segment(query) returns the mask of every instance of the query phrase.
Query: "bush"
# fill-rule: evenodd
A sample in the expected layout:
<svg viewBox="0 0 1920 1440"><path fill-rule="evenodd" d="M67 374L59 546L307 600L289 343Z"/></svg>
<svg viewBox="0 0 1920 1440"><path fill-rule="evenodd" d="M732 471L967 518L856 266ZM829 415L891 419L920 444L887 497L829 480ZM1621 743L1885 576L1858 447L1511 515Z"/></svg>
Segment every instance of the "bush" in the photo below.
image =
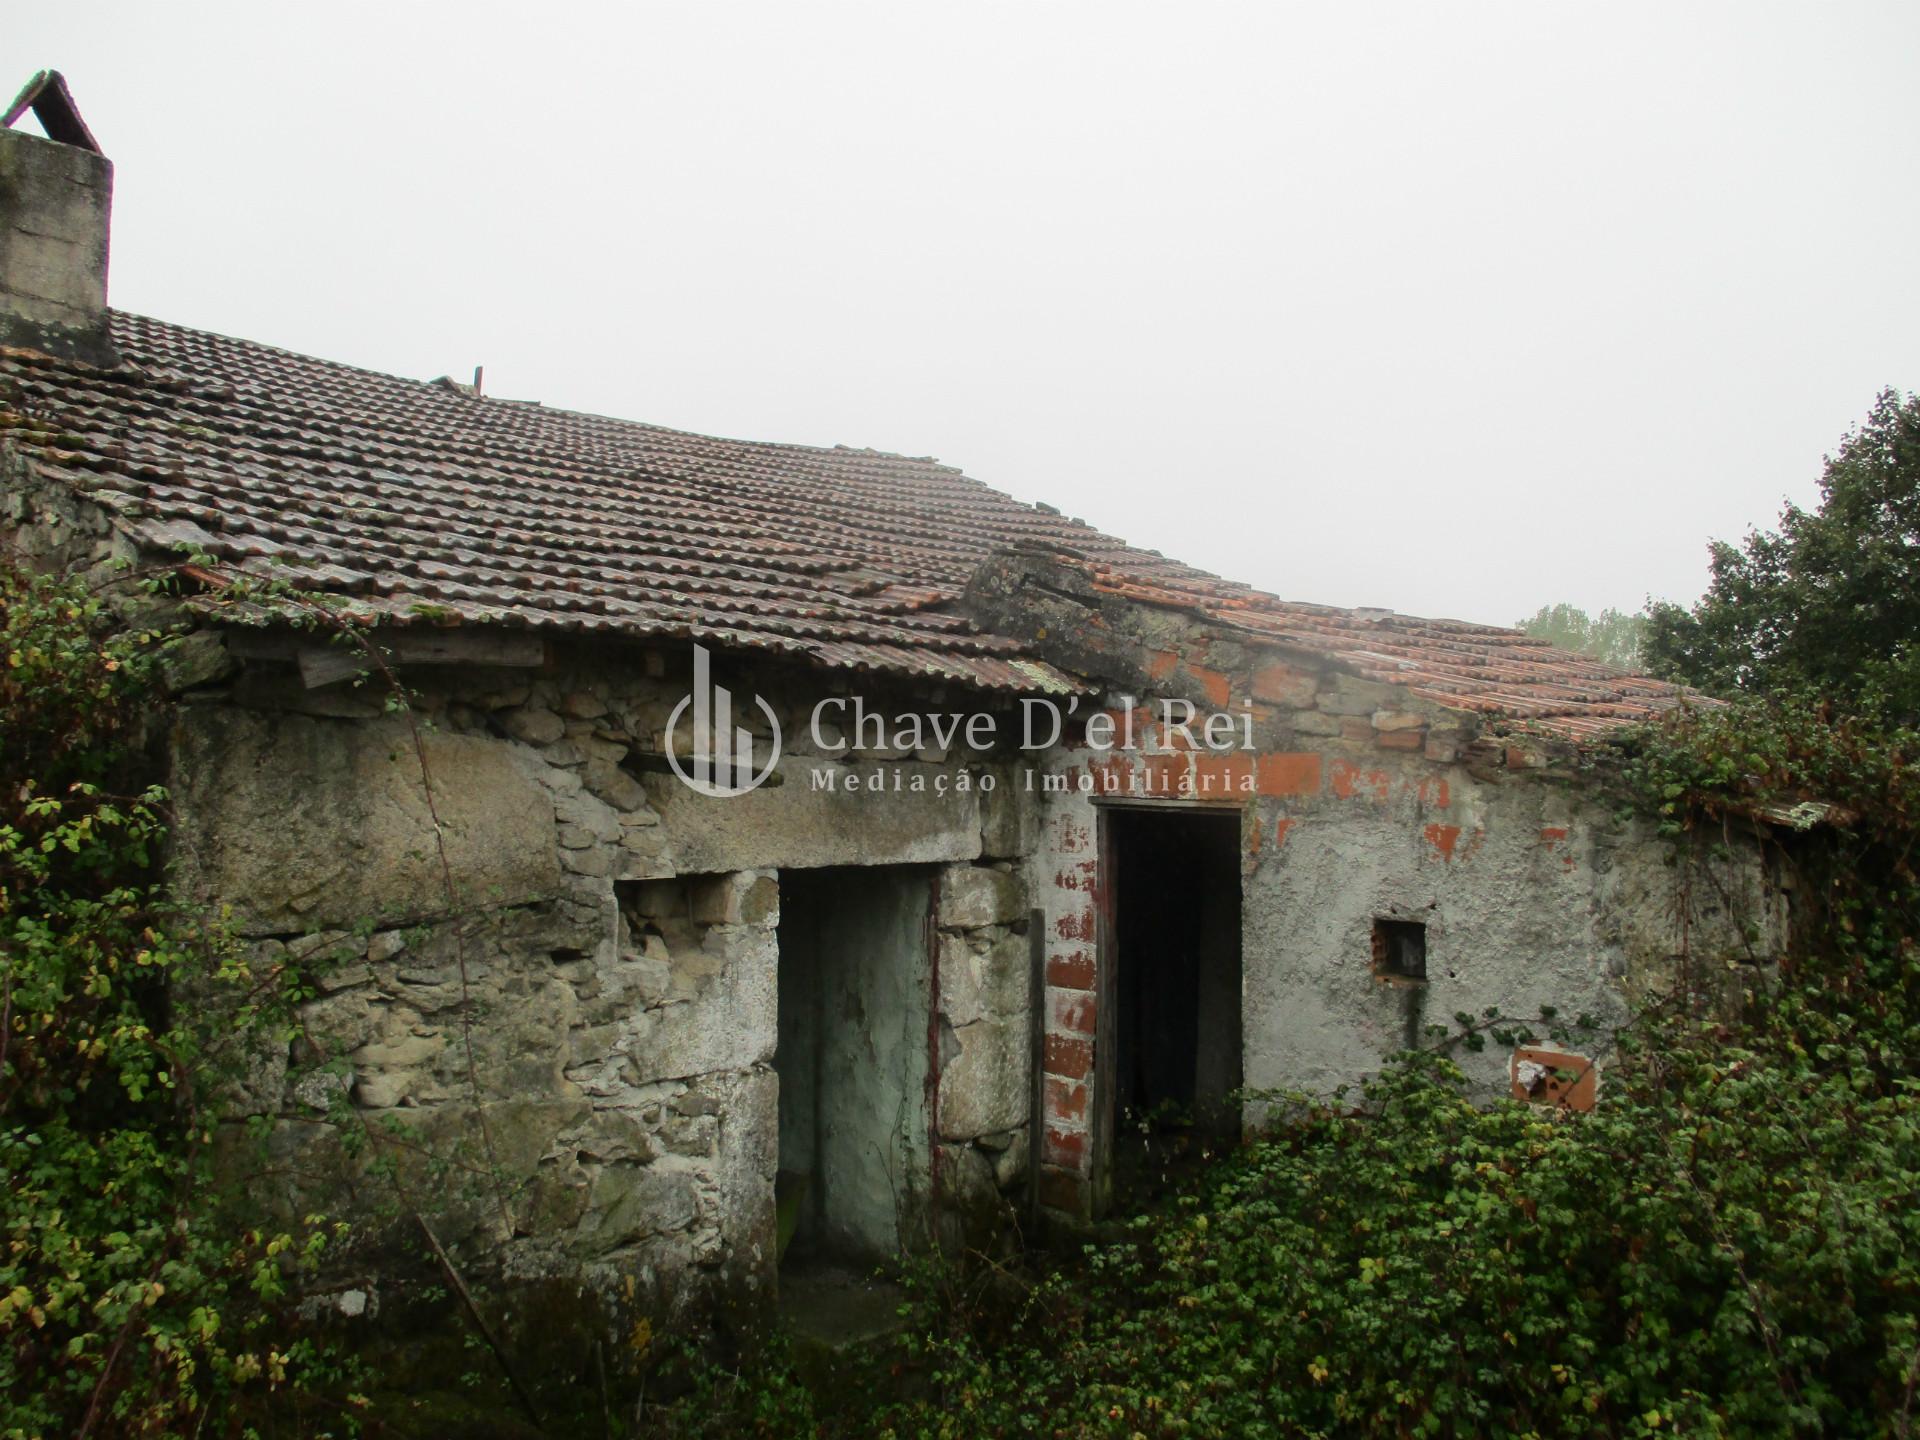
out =
<svg viewBox="0 0 1920 1440"><path fill-rule="evenodd" d="M0 569L0 1178L0 1435L177 1434L204 1424L207 1409L281 1393L318 1360L312 1345L291 1338L275 1310L293 1265L316 1257L326 1238L317 1222L279 1235L246 1228L224 1203L211 1164L221 1073L238 1067L249 1036L286 1026L290 997L279 974L253 975L230 938L168 902L157 878L166 833L163 791L142 783L146 720L162 636L116 630L100 600L75 585Z"/></svg>
<svg viewBox="0 0 1920 1440"><path fill-rule="evenodd" d="M1752 1054L1695 1055L1651 1092L1614 1094L1589 1117L1505 1102L1485 1110L1462 1099L1458 1069L1439 1056L1408 1056L1370 1087L1355 1111L1319 1110L1285 1135L1250 1146L1168 1214L1136 1220L1125 1242L1092 1249L1083 1278L1044 1289L1019 1340L990 1351L935 1321L918 1344L940 1394L888 1417L898 1435L1222 1436L1364 1434L1459 1436L1870 1433L1909 1403L1920 1280L1914 1262L1920 1111L1909 1093L1861 1097L1842 1074L1786 1074Z"/></svg>

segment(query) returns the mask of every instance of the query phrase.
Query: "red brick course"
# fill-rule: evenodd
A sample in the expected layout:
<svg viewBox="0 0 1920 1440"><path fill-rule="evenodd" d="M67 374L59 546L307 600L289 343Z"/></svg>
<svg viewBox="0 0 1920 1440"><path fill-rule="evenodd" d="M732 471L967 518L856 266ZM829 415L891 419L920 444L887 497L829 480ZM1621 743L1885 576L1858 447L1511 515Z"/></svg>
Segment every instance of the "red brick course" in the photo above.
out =
<svg viewBox="0 0 1920 1440"><path fill-rule="evenodd" d="M1046 978L1048 985L1072 990L1092 990L1095 982L1095 962L1091 954L1082 951L1064 955L1052 956L1047 961Z"/></svg>
<svg viewBox="0 0 1920 1440"><path fill-rule="evenodd" d="M1087 1038L1049 1033L1043 1039L1043 1067L1046 1073L1072 1079L1082 1079L1091 1074L1093 1043Z"/></svg>
<svg viewBox="0 0 1920 1440"><path fill-rule="evenodd" d="M1321 788L1322 762L1320 755L1313 752L1298 753L1272 753L1260 755L1257 762L1256 789L1260 795L1272 797L1305 796L1317 794Z"/></svg>
<svg viewBox="0 0 1920 1440"><path fill-rule="evenodd" d="M1084 1083L1070 1082L1049 1075L1045 1080L1045 1115L1047 1119L1084 1124L1087 1117L1090 1088Z"/></svg>

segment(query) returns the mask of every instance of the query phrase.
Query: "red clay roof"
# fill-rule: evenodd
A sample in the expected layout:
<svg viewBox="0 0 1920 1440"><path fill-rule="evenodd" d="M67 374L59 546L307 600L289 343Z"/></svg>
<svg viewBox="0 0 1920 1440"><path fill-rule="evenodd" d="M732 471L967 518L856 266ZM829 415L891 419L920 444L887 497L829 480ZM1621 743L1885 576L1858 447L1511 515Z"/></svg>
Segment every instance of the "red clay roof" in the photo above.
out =
<svg viewBox="0 0 1920 1440"><path fill-rule="evenodd" d="M871 451L732 441L472 394L448 383L405 380L118 312L111 319L123 366L108 372L22 350L0 350L0 421L46 472L86 491L146 543L192 547L342 595L378 615L636 636L680 636L778 651L833 667L877 670L1015 692L1075 686L1073 679L966 620L956 605L970 572L993 551L1013 545L1042 548L1085 566L1104 589L1191 609L1458 708L1504 713L1572 737L1590 736L1678 703L1675 686L1631 677L1505 629L1290 603L1136 548L1052 512L1023 505L946 465Z"/></svg>

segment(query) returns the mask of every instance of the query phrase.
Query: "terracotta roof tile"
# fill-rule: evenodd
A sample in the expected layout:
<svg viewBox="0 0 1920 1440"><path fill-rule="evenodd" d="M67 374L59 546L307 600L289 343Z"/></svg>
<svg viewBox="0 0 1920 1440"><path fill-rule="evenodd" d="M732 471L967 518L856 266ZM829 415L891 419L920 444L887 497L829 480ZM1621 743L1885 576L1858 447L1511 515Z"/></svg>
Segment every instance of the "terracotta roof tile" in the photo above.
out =
<svg viewBox="0 0 1920 1440"><path fill-rule="evenodd" d="M25 351L0 350L0 420L45 469L111 507L140 538L162 547L189 545L226 561L347 595L370 613L636 636L681 636L781 652L835 668L882 671L1006 691L1076 688L1077 681L966 620L956 606L970 574L995 549L1037 547L1085 567L1098 587L1197 612L1264 640L1307 650L1450 707L1508 714L1568 736L1588 737L1680 703L1675 687L1620 673L1501 628L1290 603L1150 553L1049 511L1023 505L946 465L874 451L741 442L471 394L451 385L400 379L115 311L111 323L123 365L107 372Z"/></svg>

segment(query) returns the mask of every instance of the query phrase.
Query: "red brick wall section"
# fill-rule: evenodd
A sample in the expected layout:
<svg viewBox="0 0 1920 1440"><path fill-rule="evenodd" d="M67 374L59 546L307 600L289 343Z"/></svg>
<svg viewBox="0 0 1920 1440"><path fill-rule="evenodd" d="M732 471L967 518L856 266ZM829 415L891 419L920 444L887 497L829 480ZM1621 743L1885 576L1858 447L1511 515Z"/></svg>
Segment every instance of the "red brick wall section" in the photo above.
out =
<svg viewBox="0 0 1920 1440"><path fill-rule="evenodd" d="M1078 1218L1087 1214L1093 1062L1096 1009L1097 838L1090 815L1063 810L1047 819L1040 862L1054 887L1046 908L1052 918L1046 936L1045 992L1039 999L1045 1020L1042 1054L1042 1127L1038 1152L1040 1198L1044 1206Z"/></svg>

